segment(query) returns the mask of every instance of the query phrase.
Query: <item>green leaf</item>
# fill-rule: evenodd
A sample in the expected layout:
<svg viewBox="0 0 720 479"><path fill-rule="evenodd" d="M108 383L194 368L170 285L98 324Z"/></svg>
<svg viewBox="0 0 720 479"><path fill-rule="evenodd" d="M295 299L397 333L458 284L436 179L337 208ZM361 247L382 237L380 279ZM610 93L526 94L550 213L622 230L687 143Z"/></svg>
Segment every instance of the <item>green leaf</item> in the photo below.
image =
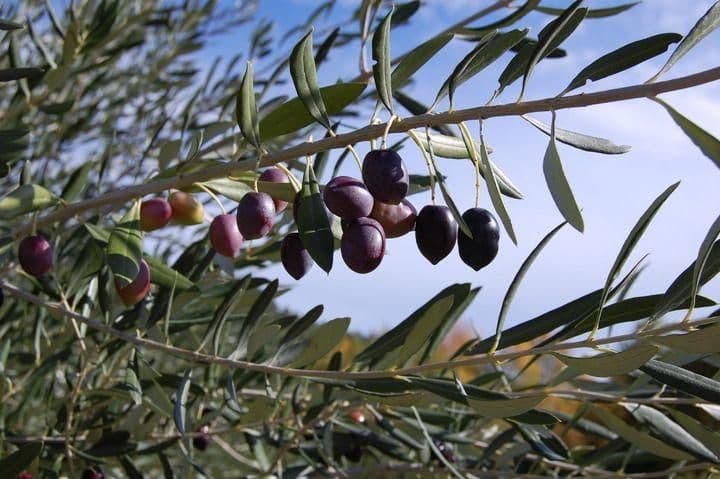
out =
<svg viewBox="0 0 720 479"><path fill-rule="evenodd" d="M664 293L662 301L658 303L653 319L657 318L674 308L679 304L687 300L690 296L693 285L693 277L696 266L694 261L677 277ZM700 275L699 284L702 285L720 273L720 239L714 243L707 257L707 259Z"/></svg>
<svg viewBox="0 0 720 479"><path fill-rule="evenodd" d="M655 199L648 209L643 214L632 229L621 248L614 263L609 272L604 286L600 306L602 308L605 303L612 284L627 260L634 247L641 237L660 208L677 187L680 183L678 182L669 187ZM596 329L601 319L602 309L599 308L596 320Z"/></svg>
<svg viewBox="0 0 720 479"><path fill-rule="evenodd" d="M715 2L703 16L698 21L677 47L665 64L656 75L655 75L647 82L651 82L672 68L674 64L697 44L717 28L720 24L720 2Z"/></svg>
<svg viewBox="0 0 720 479"><path fill-rule="evenodd" d="M453 39L453 34L444 34L433 38L421 44L403 56L401 61L396 66L391 75L391 83L393 91L398 89L405 85L420 68L424 65L449 42Z"/></svg>
<svg viewBox="0 0 720 479"><path fill-rule="evenodd" d="M312 39L313 32L311 29L296 45L293 50L290 57L290 68L291 74L295 88L304 106L312 118L326 128L330 129L330 122L326 108L320 91L318 85L316 67L314 61ZM262 131L262 123L260 127Z"/></svg>
<svg viewBox="0 0 720 479"><path fill-rule="evenodd" d="M696 438L717 456L720 457L720 434L709 429L702 424L691 417L675 409L670 409L669 412L678 424L692 435L692 437Z"/></svg>
<svg viewBox="0 0 720 479"><path fill-rule="evenodd" d="M373 35L372 42L372 57L375 62L373 65L373 75L377 92L380 99L390 113L394 113L392 99L391 57L390 50L390 30L392 17L394 8L391 8L389 12L379 25Z"/></svg>
<svg viewBox="0 0 720 479"><path fill-rule="evenodd" d="M15 477L30 467L35 460L37 458L41 455L43 448L43 442L32 442L21 445L17 451L1 459L0 460L0 470L9 478Z"/></svg>
<svg viewBox="0 0 720 479"><path fill-rule="evenodd" d="M54 194L43 187L35 184L25 184L15 189L0 200L0 219L10 219L23 214L45 209L58 203L58 199Z"/></svg>
<svg viewBox="0 0 720 479"><path fill-rule="evenodd" d="M711 134L681 114L666 102L656 97L655 96L654 100L665 108L675 122L683 131L688 137L702 152L706 156L720 169L720 141Z"/></svg>
<svg viewBox="0 0 720 479"><path fill-rule="evenodd" d="M338 345L345 335L350 324L350 318L336 318L315 328L308 333L309 338L304 343L304 347L298 356L294 358L288 366L291 367L302 367L313 363L327 354Z"/></svg>
<svg viewBox="0 0 720 479"><path fill-rule="evenodd" d="M623 4L612 7L588 10L586 17L589 18L603 18L616 15L628 10L633 7L641 3L640 1L624 4ZM562 14L563 10L559 8L548 7L540 5L535 8L536 11L547 14L556 16Z"/></svg>
<svg viewBox="0 0 720 479"><path fill-rule="evenodd" d="M138 275L140 262L143 252L143 236L140 226L140 201L135 201L133 205L112 231L108 240L107 259L110 270L122 288L133 281Z"/></svg>
<svg viewBox="0 0 720 479"><path fill-rule="evenodd" d="M524 4L515 10L510 14L496 21L478 28L471 29L479 34L485 33L492 30L512 25L535 9L541 1L539 0L526 0ZM459 31L463 31L468 30L460 28Z"/></svg>
<svg viewBox="0 0 720 479"><path fill-rule="evenodd" d="M513 421L513 427L518 430L531 447L539 454L551 460L566 460L569 456L569 452L566 446L560 438L545 426L526 424L518 424Z"/></svg>
<svg viewBox="0 0 720 479"><path fill-rule="evenodd" d="M433 107L446 96L449 96L451 107L453 103L453 97L455 89L460 85L471 78L490 65L523 39L527 34L529 30L525 29L522 30L516 29L505 33L493 34L487 41L480 44L461 60L450 75L443 84L434 101Z"/></svg>
<svg viewBox="0 0 720 479"><path fill-rule="evenodd" d="M586 151L607 154L622 154L630 151L631 147L627 145L617 145L609 140L603 138L595 137L572 131L555 127L555 139L560 142L579 149ZM523 118L539 130L549 136L553 133L551 126L546 124L541 121L527 115L522 115Z"/></svg>
<svg viewBox="0 0 720 479"><path fill-rule="evenodd" d="M483 134L481 132L480 137L481 142L480 149L480 158L475 157L474 161L479 162L478 166L485 174L482 176L485 178L492 204L499 216L506 232L515 245L517 245L517 240L510 216L504 204L498 184L498 181L494 174L487 150ZM469 149L476 153L473 147L472 139L470 133L465 126L461 124L461 131L464 132L463 137Z"/></svg>
<svg viewBox="0 0 720 479"><path fill-rule="evenodd" d="M584 374L597 377L606 377L624 375L634 371L651 359L657 353L658 348L654 346L645 344L641 344L616 353L605 353L589 357L572 357L553 352L553 355L564 364Z"/></svg>
<svg viewBox="0 0 720 479"><path fill-rule="evenodd" d="M639 448L657 456L677 461L684 461L691 460L694 458L686 453L668 445L664 442L657 439L629 425L622 420L607 409L594 406L591 406L593 414L597 416L608 428L623 438L623 439Z"/></svg>
<svg viewBox="0 0 720 479"><path fill-rule="evenodd" d="M206 187L215 193L223 196L234 201L240 201L245 195L253 190L252 186L247 182L235 180L228 178L218 178L200 183L199 184ZM251 184L255 184L253 180Z"/></svg>
<svg viewBox="0 0 720 479"><path fill-rule="evenodd" d="M700 247L693 271L693 276L691 284L691 290L690 297L691 303L687 315L688 319L695 306L695 300L700 286L701 280L702 272L713 248L714 241L720 234L720 216L718 216L709 229Z"/></svg>
<svg viewBox="0 0 720 479"><path fill-rule="evenodd" d="M324 305L317 305L295 321L288 327L286 332L279 343L282 345L288 343L299 336L306 331L319 319L322 314L324 309Z"/></svg>
<svg viewBox="0 0 720 479"><path fill-rule="evenodd" d="M61 193L61 198L66 202L72 202L83 190L86 187L90 170L93 168L94 164L91 162L86 162L74 171L71 175Z"/></svg>
<svg viewBox="0 0 720 479"><path fill-rule="evenodd" d="M698 397L715 404L720 403L720 382L693 372L681 367L658 360L651 360L639 369L654 379L662 383L678 390Z"/></svg>
<svg viewBox="0 0 720 479"><path fill-rule="evenodd" d="M484 417L493 418L505 418L520 415L537 407L547 396L530 396L526 397L491 400L481 400L468 398L469 405L479 414Z"/></svg>
<svg viewBox="0 0 720 479"><path fill-rule="evenodd" d="M462 216L453 199L446 184L445 177L440 170L437 164L434 154L431 141L426 141L429 145L429 157L431 160L434 171L435 169L437 183L440 187L443 198L447 206L462 232L470 238L473 238L472 233Z"/></svg>
<svg viewBox="0 0 720 479"><path fill-rule="evenodd" d="M578 206L570 186L565 175L555 141L555 117L553 116L550 139L544 156L543 165L543 170L546 181L552 197L560 212L570 225L580 232L584 231L584 223L581 211Z"/></svg>
<svg viewBox="0 0 720 479"><path fill-rule="evenodd" d="M302 98L294 98L284 103L266 115L260 122L260 130L261 140L265 141L280 136L292 133L313 123L313 118L304 105ZM320 95L329 115L340 113L346 107L356 101L367 87L366 83L356 82L352 83L341 83L320 88Z"/></svg>
<svg viewBox="0 0 720 479"><path fill-rule="evenodd" d="M559 16L545 27L540 33L538 37L538 41L530 55L524 70L523 81L520 96L522 98L526 89L527 83L536 65L550 53L558 47L566 38L570 36L583 20L587 12L587 8L578 8L583 0L576 0Z"/></svg>
<svg viewBox="0 0 720 479"><path fill-rule="evenodd" d="M276 279L267 284L253 304L250 309L241 325L238 335L238 340L236 349L233 357L243 356L247 356L247 345L250 336L258 325L262 316L271 304L277 293L280 282Z"/></svg>
<svg viewBox="0 0 720 479"><path fill-rule="evenodd" d="M312 258L325 272L329 273L332 267L333 262L334 240L322 198L320 194L319 185L310 161L307 161L300 196L300 203L298 207L297 224L302 243Z"/></svg>
<svg viewBox="0 0 720 479"><path fill-rule="evenodd" d="M574 89L584 86L588 80L596 81L626 70L641 63L657 56L667 51L670 45L681 40L682 36L675 33L663 33L630 43L611 52L597 59L578 73L560 95L564 94Z"/></svg>
<svg viewBox="0 0 720 479"><path fill-rule="evenodd" d="M449 311L453 304L454 298L451 296L447 296L434 303L418 317L415 323L406 334L402 345L394 350L379 361L376 367L382 369L387 369L396 366L402 366L425 345L435 331L440 328L446 315Z"/></svg>
<svg viewBox="0 0 720 479"><path fill-rule="evenodd" d="M505 319L510 305L519 286L530 267L544 248L554 236L568 222L563 222L553 229L546 235L542 239L531 252L522 264L512 281L503 299L497 323L495 338L492 350L495 350L499 346Z"/></svg>
<svg viewBox="0 0 720 479"><path fill-rule="evenodd" d="M701 460L716 463L720 462L720 458L714 453L706 447L691 434L669 418L665 413L649 406L631 403L619 403L630 412L637 421L648 426L653 433L667 443L673 446L686 451Z"/></svg>
<svg viewBox="0 0 720 479"><path fill-rule="evenodd" d="M145 254L143 257L149 266L151 282L159 286L169 288L174 288L178 291L187 291L195 288L195 284L188 278L169 266L162 260Z"/></svg>
<svg viewBox="0 0 720 479"><path fill-rule="evenodd" d="M451 308L445 316L440 326L433 331L425 349L419 360L419 365L429 360L438 347L444 342L450 332L466 309L473 301L481 289L480 287L470 289L469 284L459 287L454 290L453 304Z"/></svg>
<svg viewBox="0 0 720 479"><path fill-rule="evenodd" d="M180 434L184 436L186 432L187 420L187 406L188 394L190 389L192 369L186 370L182 379L179 384L176 393L173 414L175 424Z"/></svg>
<svg viewBox="0 0 720 479"><path fill-rule="evenodd" d="M720 352L720 323L716 323L685 334L675 334L652 338L653 342L673 349L685 352L689 354L711 354Z"/></svg>
<svg viewBox="0 0 720 479"><path fill-rule="evenodd" d="M437 303L449 297L453 297L453 304L459 304L463 299L457 299L459 295L467 295L471 285L467 283L461 283L452 285L442 290L422 306L415 311L399 324L378 338L357 355L354 359L354 363L373 363L378 361L385 355L398 348L402 347L410 331L415 328L417 323L430 308Z"/></svg>
<svg viewBox="0 0 720 479"><path fill-rule="evenodd" d="M220 351L220 344L223 338L222 332L225 321L236 307L245 294L252 278L249 273L240 280L236 282L232 289L225 295L222 301L215 311L212 319L209 323L201 340L197 350L201 350L212 333L213 335L213 354L217 356Z"/></svg>
<svg viewBox="0 0 720 479"><path fill-rule="evenodd" d="M253 70L252 63L248 62L246 68L241 84L239 93L237 99L236 112L237 122L240 128L242 134L246 141L258 149L261 147L260 142L260 136L257 115L257 109L254 88Z"/></svg>

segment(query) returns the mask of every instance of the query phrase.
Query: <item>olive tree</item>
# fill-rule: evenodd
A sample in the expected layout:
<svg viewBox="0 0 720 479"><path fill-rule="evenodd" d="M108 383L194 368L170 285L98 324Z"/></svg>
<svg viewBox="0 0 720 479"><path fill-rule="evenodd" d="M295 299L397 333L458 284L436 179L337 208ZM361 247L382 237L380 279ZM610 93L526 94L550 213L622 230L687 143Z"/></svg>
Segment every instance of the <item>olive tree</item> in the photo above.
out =
<svg viewBox="0 0 720 479"><path fill-rule="evenodd" d="M343 6L325 1L288 32L275 32L270 21L256 17L256 2L87 0L67 2L28 0L0 5L0 185L0 474L3 478L200 477L464 477L561 476L700 477L720 462L718 421L720 328L715 302L698 291L720 271L720 218L711 225L694 261L664 291L637 297L628 293L643 264L627 264L634 247L678 184L667 186L636 221L600 288L510 328L503 325L509 306L533 262L560 229L584 230L584 219L562 165L557 143L605 155L624 154L629 147L555 126L565 110L636 99L657 102L707 158L720 167L720 141L661 98L661 94L720 80L720 67L669 79L671 67L720 24L720 3L715 3L686 34L660 33L617 48L586 65L551 98L529 99L526 90L538 63L569 55L562 43L588 18L602 18L608 28L636 2L593 10L577 0L555 9L536 0L480 2L468 17L400 54L391 48L393 33L427 5L366 0L329 26L322 15ZM452 353L440 353L442 342L480 290L467 282L447 286L381 336L368 340L347 333L351 318L322 319L323 305L307 311L286 311L275 302L284 289L266 266L280 263L297 280L314 266L328 272L341 260L357 274L374 274L391 238L414 233L420 254L436 265L457 246L462 262L479 271L496 258L500 236L517 242L506 201L524 197L486 145L483 124L507 115L523 119L548 138L547 150L538 153L550 195L564 219L541 240L519 268L501 303L495 335L471 340ZM464 45L468 53L448 73L430 106L411 96L414 75L449 45ZM467 187L487 190L492 205L459 211L441 169L447 158L468 161L476 174ZM488 103L461 110L452 107L460 85L495 63L505 65ZM582 88L669 52L664 67L644 83L585 93ZM200 60L207 45L242 25L253 28L248 44L205 67ZM316 69L338 49L357 53L356 77L329 84ZM541 12L549 21L536 36L521 26L526 15ZM407 196L430 191L432 204L415 211ZM537 364L555 364L549 377L531 377L526 373ZM338 174L344 161L356 162L361 179ZM422 161L407 165L402 156L412 149ZM371 151L361 159L355 146L370 141ZM551 112L550 124L528 114ZM505 89L513 84L520 97L509 99Z"/></svg>

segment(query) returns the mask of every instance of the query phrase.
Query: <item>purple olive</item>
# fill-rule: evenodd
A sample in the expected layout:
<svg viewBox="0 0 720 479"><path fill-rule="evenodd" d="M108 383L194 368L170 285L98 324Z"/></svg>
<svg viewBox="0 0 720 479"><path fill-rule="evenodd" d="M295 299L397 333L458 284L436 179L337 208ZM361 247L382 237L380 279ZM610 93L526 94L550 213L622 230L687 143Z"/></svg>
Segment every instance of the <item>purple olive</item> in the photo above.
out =
<svg viewBox="0 0 720 479"><path fill-rule="evenodd" d="M274 225L275 207L273 200L268 194L261 192L250 192L243 196L238 205L237 212L237 225L240 232L244 238L250 240L259 238L268 234Z"/></svg>
<svg viewBox="0 0 720 479"><path fill-rule="evenodd" d="M290 233L282 240L280 253L281 255L281 261L285 269L294 279L299 280L311 269L313 262L309 254L303 245L298 233Z"/></svg>
<svg viewBox="0 0 720 479"><path fill-rule="evenodd" d="M163 198L153 198L142 202L140 214L140 219L141 229L147 232L159 229L165 226L171 219L173 211L169 202Z"/></svg>
<svg viewBox="0 0 720 479"><path fill-rule="evenodd" d="M473 236L472 239L466 235L459 228L458 233L458 244L460 256L463 262L470 266L476 271L488 265L497 256L499 245L499 229L498 224L493 214L487 210L480 208L471 208L464 212L462 216L469 228Z"/></svg>
<svg viewBox="0 0 720 479"><path fill-rule="evenodd" d="M280 169L276 167L270 167L262 172L259 177L259 181L269 182L276 183L289 183L289 179L286 173ZM273 199L275 207L276 213L279 213L284 210L287 206L288 202L278 199Z"/></svg>
<svg viewBox="0 0 720 479"><path fill-rule="evenodd" d="M328 209L333 213L343 219L349 220L361 217L368 217L372 209L374 201L372 196L366 187L360 180L347 176L339 176L332 179L325 187L323 193L323 199Z"/></svg>
<svg viewBox="0 0 720 479"><path fill-rule="evenodd" d="M347 226L341 240L341 254L347 266L352 270L358 273L365 274L370 272L377 268L382 260L385 250L385 233L380 223L371 218L358 218L350 222Z"/></svg>
<svg viewBox="0 0 720 479"><path fill-rule="evenodd" d="M399 154L393 150L372 150L364 158L362 169L362 173L363 181L374 198L378 201L391 204L398 204L406 196L409 186L409 177L403 161Z"/></svg>
<svg viewBox="0 0 720 479"><path fill-rule="evenodd" d="M243 242L243 237L238 229L236 217L231 214L223 214L214 218L209 228L209 236L211 244L218 254L232 258L236 257L240 249Z"/></svg>
<svg viewBox="0 0 720 479"><path fill-rule="evenodd" d="M131 306L139 302L144 299L148 292L150 287L150 273L148 265L143 258L140 262L138 274L132 282L123 287L120 284L117 278L115 280L115 286L117 294L126 306Z"/></svg>
<svg viewBox="0 0 720 479"><path fill-rule="evenodd" d="M83 471L82 475L82 479L104 479L104 474L100 471L93 468L88 468Z"/></svg>
<svg viewBox="0 0 720 479"><path fill-rule="evenodd" d="M16 476L16 479L34 479L34 476L30 473L26 471L24 471Z"/></svg>
<svg viewBox="0 0 720 479"><path fill-rule="evenodd" d="M372 210L370 217L378 221L382 226L388 239L402 236L413 230L416 219L416 209L407 199L403 199L400 203L396 205L383 203L376 201Z"/></svg>
<svg viewBox="0 0 720 479"><path fill-rule="evenodd" d="M197 449L201 451L205 451L209 446L211 442L211 437L209 433L209 428L207 425L203 425L198 431L199 435L196 435L193 439L193 446Z"/></svg>
<svg viewBox="0 0 720 479"><path fill-rule="evenodd" d="M20 243L18 252L19 262L24 271L33 276L39 277L49 271L53 265L53 248L49 241L42 235L37 235L24 238Z"/></svg>
<svg viewBox="0 0 720 479"><path fill-rule="evenodd" d="M454 247L457 239L458 226L449 208L441 205L425 205L421 210L416 220L415 229L416 243L422 255L434 265L450 254Z"/></svg>

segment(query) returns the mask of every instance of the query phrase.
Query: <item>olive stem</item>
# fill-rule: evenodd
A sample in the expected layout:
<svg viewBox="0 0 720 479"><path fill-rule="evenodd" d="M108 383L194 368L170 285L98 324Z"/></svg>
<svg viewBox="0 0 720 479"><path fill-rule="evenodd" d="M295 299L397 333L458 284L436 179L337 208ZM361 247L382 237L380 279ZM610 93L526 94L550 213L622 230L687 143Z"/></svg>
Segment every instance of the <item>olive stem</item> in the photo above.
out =
<svg viewBox="0 0 720 479"><path fill-rule="evenodd" d="M597 92L550 98L514 103L483 106L440 113L427 113L406 118L400 123L395 123L390 129L390 133L402 133L419 127L458 123L475 119L522 115L534 112L584 107L639 98L652 97L662 93L684 89L720 80L720 66L700 72L666 81L648 84L640 84ZM194 183L225 176L230 172L253 170L255 161L234 161L207 167L200 171L153 181L109 192L94 198L77 202L56 210L38 219L39 227L72 218L82 212L107 206L120 205L134 198L175 188L189 187ZM369 125L351 132L312 142L305 142L262 157L261 166L270 166L280 162L337 148L345 148L353 144L383 136L386 124ZM12 231L15 236L25 234L32 229L30 224L24 224Z"/></svg>
<svg viewBox="0 0 720 479"><path fill-rule="evenodd" d="M202 183L198 183L196 186L200 187L203 190L212 198L219 207L223 215L227 214L227 212L224 206L217 196L208 188L204 185ZM255 189L257 192L257 181L256 179L255 185Z"/></svg>
<svg viewBox="0 0 720 479"><path fill-rule="evenodd" d="M410 137L416 144L420 150L423 157L424 157L428 171L430 180L431 198L432 204L435 204L435 172L432 166L430 158L427 152L423 146L419 138L415 132L410 129L407 133ZM428 137L428 142L430 141ZM427 136L427 129L426 134Z"/></svg>

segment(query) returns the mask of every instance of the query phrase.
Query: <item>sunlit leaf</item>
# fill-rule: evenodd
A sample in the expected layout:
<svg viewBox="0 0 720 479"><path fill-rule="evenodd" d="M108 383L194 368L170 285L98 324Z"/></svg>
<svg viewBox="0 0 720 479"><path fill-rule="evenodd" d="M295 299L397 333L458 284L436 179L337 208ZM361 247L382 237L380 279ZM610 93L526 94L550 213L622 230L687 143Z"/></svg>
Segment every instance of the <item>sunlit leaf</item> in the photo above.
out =
<svg viewBox="0 0 720 479"><path fill-rule="evenodd" d="M313 48L312 41L313 31L311 30L298 42L291 53L290 62L290 68L291 74L295 88L305 108L312 118L326 128L330 128L330 122L324 101L318 85L316 68L313 53ZM263 130L261 123L260 129Z"/></svg>
<svg viewBox="0 0 720 479"><path fill-rule="evenodd" d="M681 114L666 102L658 98L653 99L663 106L667 111L675 122L683 131L688 137L702 152L706 156L720 169L720 141L711 134Z"/></svg>
<svg viewBox="0 0 720 479"><path fill-rule="evenodd" d="M627 374L637 369L651 359L657 353L658 348L651 345L643 344L615 353L603 353L599 355L584 357L573 357L556 353L552 353L555 357L565 364L582 373L598 377L607 377Z"/></svg>
<svg viewBox="0 0 720 479"><path fill-rule="evenodd" d="M420 68L424 65L437 53L452 40L453 34L444 34L433 38L419 45L405 55L392 72L391 79L392 89L396 90L405 85Z"/></svg>
<svg viewBox="0 0 720 479"><path fill-rule="evenodd" d="M622 154L630 151L631 147L627 145L617 145L609 140L555 127L555 139L560 142L577 148L586 151L607 154ZM539 130L549 136L552 136L552 127L528 115L524 115L521 117L534 126Z"/></svg>
<svg viewBox="0 0 720 479"><path fill-rule="evenodd" d="M390 28L394 9L391 8L389 12L379 25L373 35L372 44L372 57L375 62L373 65L373 75L377 92L380 99L388 110L393 114L392 94L392 90L390 42Z"/></svg>
<svg viewBox="0 0 720 479"><path fill-rule="evenodd" d="M44 209L57 204L58 200L54 194L40 185L32 184L25 184L13 190L0 200L0 219L10 219L20 215Z"/></svg>

